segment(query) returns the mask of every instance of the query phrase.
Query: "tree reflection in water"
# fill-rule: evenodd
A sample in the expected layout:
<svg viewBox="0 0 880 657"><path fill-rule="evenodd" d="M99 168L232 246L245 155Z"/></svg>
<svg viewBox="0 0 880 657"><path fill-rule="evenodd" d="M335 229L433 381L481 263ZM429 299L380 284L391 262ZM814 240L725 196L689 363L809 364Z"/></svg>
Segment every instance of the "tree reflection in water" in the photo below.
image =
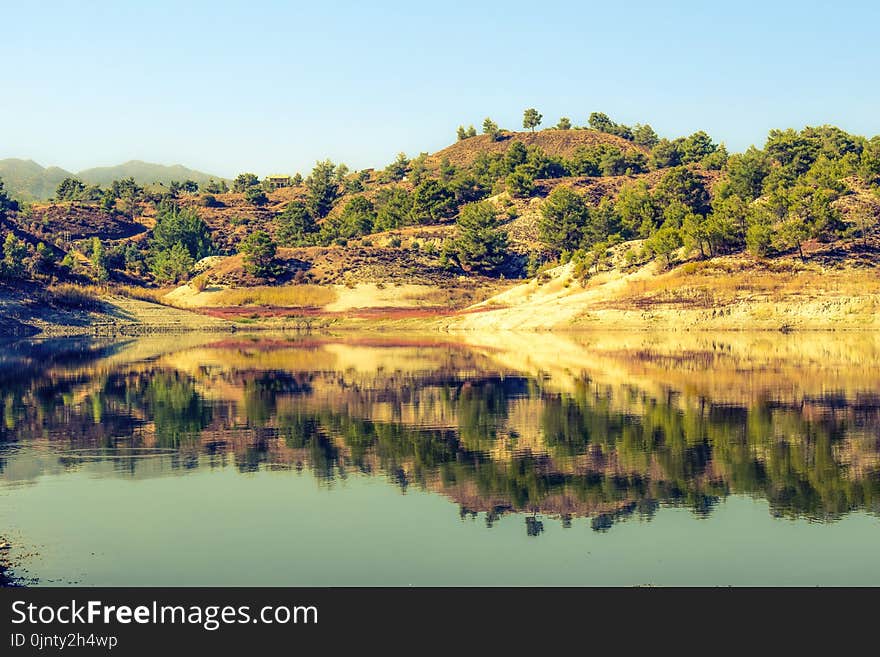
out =
<svg viewBox="0 0 880 657"><path fill-rule="evenodd" d="M569 528L573 518L589 517L592 529L602 532L628 516L650 521L662 506L681 506L704 518L729 494L744 494L767 500L774 515L830 522L856 509L877 513L880 496L880 394L865 385L827 393L820 379L814 389L791 390L791 376L777 386L769 379L760 394L716 397L645 376L641 365L639 382L613 380L601 369L571 375L558 387L541 374L517 371L465 346L413 347L402 356L400 347L369 346L359 357L376 360L393 351L401 366L352 367L341 360L333 345L259 344L203 348L189 358L186 350L144 359L119 357L120 346L36 343L5 349L0 364L0 447L42 440L56 453L61 468L75 469L83 463L71 450L101 449L113 459L116 475L132 475L144 466L130 454L132 448L167 449L176 455L161 467L180 470L227 465L230 459L241 473L266 468L304 470L327 484L353 473L383 477L404 492L413 486L447 496L460 506L463 517L482 515L488 528L506 513L524 513L527 536L538 536L545 530L540 516L558 517ZM615 362L622 366L645 361L623 353ZM806 369L795 376L822 377ZM711 362L701 375L713 376Z"/></svg>

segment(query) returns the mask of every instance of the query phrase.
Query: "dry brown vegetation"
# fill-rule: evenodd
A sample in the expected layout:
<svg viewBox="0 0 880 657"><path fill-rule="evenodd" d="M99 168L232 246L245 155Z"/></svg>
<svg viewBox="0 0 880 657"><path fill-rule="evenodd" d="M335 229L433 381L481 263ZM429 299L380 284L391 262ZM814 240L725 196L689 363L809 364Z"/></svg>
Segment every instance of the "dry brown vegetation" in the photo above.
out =
<svg viewBox="0 0 880 657"><path fill-rule="evenodd" d="M795 303L799 300L823 298L829 301L837 299L880 294L880 276L873 263L880 248L880 241L873 237L867 250L858 242L841 245L821 245L814 242L804 248L812 255L807 263L795 257L775 259L760 259L745 255L685 263L669 272L653 278L629 282L625 292L608 302L612 304L638 298L641 306L650 301L658 301L662 299L701 300L705 307L720 306L742 300L760 300ZM859 267L860 259L848 253L852 249L867 255L865 264L871 266Z"/></svg>
<svg viewBox="0 0 880 657"><path fill-rule="evenodd" d="M237 288L202 293L207 297L205 306L266 306L288 308L315 308L324 306L332 302L337 297L332 288L313 285L291 285L293 286Z"/></svg>
<svg viewBox="0 0 880 657"><path fill-rule="evenodd" d="M22 221L36 236L44 238L47 243L59 238L66 240L75 240L93 237L111 241L129 238L145 232L148 228L137 220L133 221L122 215L106 212L95 205L79 202L61 202L52 204L42 203L33 205L31 217Z"/></svg>
<svg viewBox="0 0 880 657"><path fill-rule="evenodd" d="M161 304L165 303L164 298L167 293L171 291L171 288L150 288L135 286L116 286L114 292L122 296L127 298Z"/></svg>
<svg viewBox="0 0 880 657"><path fill-rule="evenodd" d="M103 307L102 299L106 294L106 290L92 286L81 286L68 284L51 285L46 291L46 300L53 305L79 310L99 310Z"/></svg>

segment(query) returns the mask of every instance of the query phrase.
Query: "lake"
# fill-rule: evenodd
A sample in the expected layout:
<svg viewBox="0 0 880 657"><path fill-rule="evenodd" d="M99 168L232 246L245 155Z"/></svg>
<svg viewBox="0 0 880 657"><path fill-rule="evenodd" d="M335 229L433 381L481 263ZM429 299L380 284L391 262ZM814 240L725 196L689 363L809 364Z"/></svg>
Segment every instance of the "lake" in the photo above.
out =
<svg viewBox="0 0 880 657"><path fill-rule="evenodd" d="M85 339L29 340L0 344L0 538L14 575L26 584L53 585L880 585L880 335L869 333L620 334L499 334L181 335L115 341Z"/></svg>

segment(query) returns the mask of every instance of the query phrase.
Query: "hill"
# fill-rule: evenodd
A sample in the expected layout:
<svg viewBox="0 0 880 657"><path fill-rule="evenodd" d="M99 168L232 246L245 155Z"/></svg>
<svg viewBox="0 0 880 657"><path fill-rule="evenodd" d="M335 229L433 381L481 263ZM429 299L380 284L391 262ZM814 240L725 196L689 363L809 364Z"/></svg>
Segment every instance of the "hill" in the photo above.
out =
<svg viewBox="0 0 880 657"><path fill-rule="evenodd" d="M515 142L520 142L527 147L536 146L542 149L547 155L565 158L571 158L579 149L592 148L603 145L615 147L625 151L637 151L647 155L649 151L627 140L615 135L587 129L578 129L564 130L548 129L535 132L502 132L499 139L494 140L488 135L479 135L461 140L429 156L429 162L437 164L444 160L457 167L467 167L472 165L481 153L504 153Z"/></svg>
<svg viewBox="0 0 880 657"><path fill-rule="evenodd" d="M106 167L98 167L82 170L76 175L84 182L104 186L109 184L113 181L131 177L140 184L147 184L160 182L166 184L175 181L193 180L198 183L206 183L212 180L218 181L224 179L219 176L191 169L181 165L165 165L150 163L138 160L132 160L119 165Z"/></svg>
<svg viewBox="0 0 880 657"><path fill-rule="evenodd" d="M220 181L222 177L202 172L179 165L163 165L134 160L116 166L91 168L75 173L54 166L44 167L34 161L15 158L0 159L0 177L3 181L7 190L12 197L24 201L32 201L45 200L52 197L61 181L68 177L75 177L88 184L107 185L113 181L131 177L138 183L142 185L160 182L166 185L172 181L193 180L201 184L211 180Z"/></svg>
<svg viewBox="0 0 880 657"><path fill-rule="evenodd" d="M288 321L368 321L378 325L461 329L710 328L715 329L876 328L880 303L880 137L865 138L829 125L771 131L765 147L732 154L703 131L672 139L659 138L648 126L629 127L611 123L609 129L559 129L466 136L440 151L408 159L404 153L387 166L354 171L326 159L285 187L241 175L233 189L118 185L19 208L0 197L0 237L4 242L0 273L10 287L61 288L60 300L79 297L66 288L101 284L95 295L124 294L266 328ZM87 182L133 177L142 180L195 179L198 171L136 162L82 173ZM48 171L33 162L14 161L29 181Z"/></svg>
<svg viewBox="0 0 880 657"><path fill-rule="evenodd" d="M59 184L63 179L75 175L58 167L51 167L45 168L32 160L9 158L0 160L0 179L2 179L9 194L14 198L25 201L30 201L50 198L55 192Z"/></svg>

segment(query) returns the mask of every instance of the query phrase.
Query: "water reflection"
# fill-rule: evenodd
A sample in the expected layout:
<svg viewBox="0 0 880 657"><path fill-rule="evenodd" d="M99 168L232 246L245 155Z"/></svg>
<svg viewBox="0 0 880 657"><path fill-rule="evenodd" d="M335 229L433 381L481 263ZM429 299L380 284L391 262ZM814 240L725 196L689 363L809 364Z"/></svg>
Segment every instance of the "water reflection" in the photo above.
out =
<svg viewBox="0 0 880 657"><path fill-rule="evenodd" d="M142 340L124 343L30 341L3 346L0 358L0 478L7 486L33 484L43 476L86 469L91 476L147 478L233 464L242 474L267 469L307 470L328 486L354 472L385 478L404 493L413 486L453 499L463 516L481 516L489 528L505 514L523 513L528 537L544 532L541 516L553 516L569 527L573 518L589 518L591 528L604 533L625 517L653 518L663 506L681 506L704 518L731 493L768 500L772 515L830 522L854 510L880 511L880 352L872 337L764 336L745 338L627 336L597 337L526 336L483 344L471 335L468 344L419 339L286 338Z"/></svg>

